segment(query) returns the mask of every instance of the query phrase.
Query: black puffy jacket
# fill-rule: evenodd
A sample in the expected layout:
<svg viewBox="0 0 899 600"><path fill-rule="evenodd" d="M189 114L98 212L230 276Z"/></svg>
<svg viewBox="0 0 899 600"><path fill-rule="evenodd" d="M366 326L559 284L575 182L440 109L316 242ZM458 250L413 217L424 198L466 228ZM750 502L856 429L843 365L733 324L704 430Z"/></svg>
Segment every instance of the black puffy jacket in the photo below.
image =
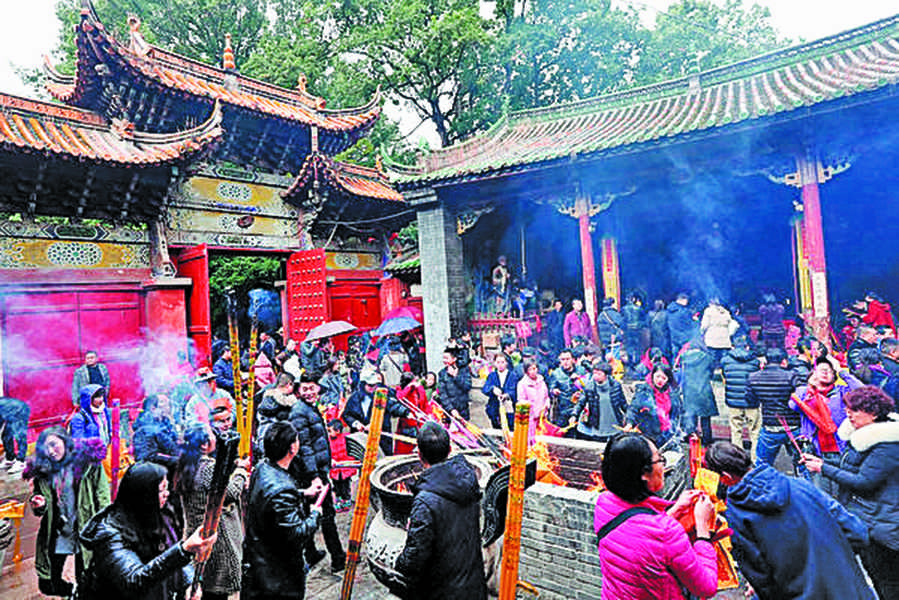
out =
<svg viewBox="0 0 899 600"><path fill-rule="evenodd" d="M409 591L404 597L410 600L487 600L487 590L479 529L480 501L481 493L474 470L462 455L456 455L427 469L411 487L414 497L405 546L396 563L396 568L409 582Z"/></svg>
<svg viewBox="0 0 899 600"><path fill-rule="evenodd" d="M310 536L314 535L318 522L318 513L306 517L303 511L303 497L293 477L287 471L265 459L256 467L250 481L246 514L243 563L242 599L246 600L271 597L302 599L305 593L305 570L303 550Z"/></svg>
<svg viewBox="0 0 899 600"><path fill-rule="evenodd" d="M317 475L324 482L328 481L331 465L331 455L328 435L324 419L315 407L300 399L293 406L290 412L289 420L297 430L300 445L299 452L290 465L289 472L304 486L308 485Z"/></svg>
<svg viewBox="0 0 899 600"><path fill-rule="evenodd" d="M783 368L779 365L769 364L762 370L749 375L746 393L746 402L761 406L763 421L763 426L781 426L778 415L783 416L790 427L794 429L800 427L801 415L789 407L790 397L795 387L795 374L791 371Z"/></svg>
<svg viewBox="0 0 899 600"><path fill-rule="evenodd" d="M824 475L839 484L838 500L851 512L857 515L868 525L871 539L895 551L899 551L899 420L894 414L892 419L886 422L875 422L859 429L853 429L847 418L841 425L839 432L842 437L848 437L849 442L838 467L825 462L821 470Z"/></svg>
<svg viewBox="0 0 899 600"><path fill-rule="evenodd" d="M851 345L848 350L847 357L848 364L851 372L855 373L862 365L870 365L879 363L881 359L881 355L877 345L869 343L858 337Z"/></svg>
<svg viewBox="0 0 899 600"><path fill-rule="evenodd" d="M471 376L470 372L467 368L459 367L455 378L449 374L446 368L441 369L438 375L438 385L439 395L437 399L441 406L448 411L457 410L461 416L467 420L470 418L470 411L469 407L470 399L469 394L471 387Z"/></svg>
<svg viewBox="0 0 899 600"><path fill-rule="evenodd" d="M581 396L571 415L579 419L584 409L588 408L587 425L593 428L599 427L600 421L600 401L596 381L591 377L584 384ZM616 379L608 378L609 386L610 403L612 407L615 419L619 425L623 425L628 406L621 385Z"/></svg>
<svg viewBox="0 0 899 600"><path fill-rule="evenodd" d="M802 385L806 385L811 374L812 368L811 364L794 356L789 357L788 368L793 373L794 379L794 383L797 387Z"/></svg>
<svg viewBox="0 0 899 600"><path fill-rule="evenodd" d="M192 556L182 550L180 543L176 543L167 549L151 542L145 532L116 509L115 505L110 505L92 517L81 531L80 540L85 547L92 551L92 560L85 573L80 592L84 598L127 598L131 600L170 600L176 596L182 597L192 578L193 570L190 566Z"/></svg>
<svg viewBox="0 0 899 600"><path fill-rule="evenodd" d="M721 362L725 386L725 402L728 407L737 408L757 408L758 404L751 405L746 400L746 390L749 376L760 369L757 357L749 348L734 348L723 357Z"/></svg>

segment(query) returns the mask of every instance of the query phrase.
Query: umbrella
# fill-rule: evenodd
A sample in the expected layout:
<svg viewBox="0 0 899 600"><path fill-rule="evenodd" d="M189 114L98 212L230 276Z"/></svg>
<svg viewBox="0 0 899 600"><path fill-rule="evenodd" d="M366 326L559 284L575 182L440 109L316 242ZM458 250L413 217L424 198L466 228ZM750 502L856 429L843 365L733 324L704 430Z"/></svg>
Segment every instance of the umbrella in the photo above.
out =
<svg viewBox="0 0 899 600"><path fill-rule="evenodd" d="M383 320L385 321L399 317L409 317L421 323L423 322L423 314L422 309L414 306L401 306L391 310L385 315Z"/></svg>
<svg viewBox="0 0 899 600"><path fill-rule="evenodd" d="M305 339L306 342L330 337L350 332L358 328L347 322L338 320L324 323L315 327L309 331Z"/></svg>
<svg viewBox="0 0 899 600"><path fill-rule="evenodd" d="M382 322L380 326L370 333L374 337L400 333L418 328L422 326L420 322L410 317L395 317L397 318L388 319Z"/></svg>

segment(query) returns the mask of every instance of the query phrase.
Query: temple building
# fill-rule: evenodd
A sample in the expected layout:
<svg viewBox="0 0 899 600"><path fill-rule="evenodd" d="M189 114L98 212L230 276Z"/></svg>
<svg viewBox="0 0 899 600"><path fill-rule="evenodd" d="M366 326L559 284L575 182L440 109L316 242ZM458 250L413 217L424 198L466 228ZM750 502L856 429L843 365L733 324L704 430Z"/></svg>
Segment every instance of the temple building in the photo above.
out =
<svg viewBox="0 0 899 600"><path fill-rule="evenodd" d="M47 61L47 90L62 105L0 95L0 283L0 393L30 401L33 425L42 428L71 412L70 377L87 350L96 349L112 375L111 395L130 405L141 400L157 358L146 353L170 353L166 364L184 363L188 353L196 365L208 360L211 350L209 255L235 254L282 257L287 267L282 295L286 334L301 341L308 330L327 319L346 319L361 327L377 327L384 313L409 297L409 285L384 273L388 235L415 218L381 170L340 163L332 158L366 135L381 114L380 93L363 107L334 110L308 91L301 76L296 89L281 88L240 75L227 40L221 67L196 62L145 42L137 18L130 19L130 37L125 43L113 38L87 0L82 0L81 18L75 30L76 68L74 76L61 75Z"/></svg>
<svg viewBox="0 0 899 600"><path fill-rule="evenodd" d="M812 327L823 336L837 306L874 289L891 298L899 298L899 243L890 226L899 219L896 139L899 134L899 19L899 15L844 33L675 80L577 102L506 114L489 130L455 146L429 153L413 166L388 165L394 182L417 213L429 369L438 369L444 339L476 324L481 316L469 301L484 287L490 293L489 268L503 254L524 288L546 288L562 297L582 297L594 322L603 297L614 297L620 307L623 291L640 289L650 301L688 290L695 298L758 299L760 289L779 290Z"/></svg>

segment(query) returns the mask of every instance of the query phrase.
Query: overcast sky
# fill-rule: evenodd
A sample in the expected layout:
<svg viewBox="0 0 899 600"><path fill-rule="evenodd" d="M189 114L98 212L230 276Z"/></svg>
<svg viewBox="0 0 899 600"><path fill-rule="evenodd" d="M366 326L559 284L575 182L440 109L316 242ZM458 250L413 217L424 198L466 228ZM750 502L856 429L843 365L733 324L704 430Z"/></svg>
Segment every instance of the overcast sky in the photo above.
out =
<svg viewBox="0 0 899 600"><path fill-rule="evenodd" d="M0 92L31 96L32 92L21 83L14 70L15 66L34 67L40 65L42 55L49 52L55 45L58 27L53 8L56 0L2 0L2 4L7 5L0 20ZM895 0L755 0L760 4L768 6L772 14L772 23L783 35L795 39L801 38L810 41L899 13L899 3ZM646 22L651 22L657 10L664 10L674 0L612 0L619 4L628 4L645 11ZM410 129L415 123L415 119L402 119ZM432 138L423 126L416 133Z"/></svg>

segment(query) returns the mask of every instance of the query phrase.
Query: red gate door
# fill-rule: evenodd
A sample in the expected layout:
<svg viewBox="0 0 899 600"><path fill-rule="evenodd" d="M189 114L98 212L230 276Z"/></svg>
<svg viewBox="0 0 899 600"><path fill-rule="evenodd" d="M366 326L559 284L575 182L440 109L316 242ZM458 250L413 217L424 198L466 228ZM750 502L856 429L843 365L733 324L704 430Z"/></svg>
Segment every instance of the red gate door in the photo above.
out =
<svg viewBox="0 0 899 600"><path fill-rule="evenodd" d="M328 320L328 308L326 300L326 273L325 252L322 248L292 253L287 262L287 283L288 333L290 338L298 342L304 341L309 330Z"/></svg>
<svg viewBox="0 0 899 600"><path fill-rule="evenodd" d="M193 341L196 350L195 365L209 364L211 353L211 321L209 275L209 261L207 245L202 244L184 250L176 257L177 272L179 276L190 278L193 282L188 299L187 315L188 319L188 334Z"/></svg>

